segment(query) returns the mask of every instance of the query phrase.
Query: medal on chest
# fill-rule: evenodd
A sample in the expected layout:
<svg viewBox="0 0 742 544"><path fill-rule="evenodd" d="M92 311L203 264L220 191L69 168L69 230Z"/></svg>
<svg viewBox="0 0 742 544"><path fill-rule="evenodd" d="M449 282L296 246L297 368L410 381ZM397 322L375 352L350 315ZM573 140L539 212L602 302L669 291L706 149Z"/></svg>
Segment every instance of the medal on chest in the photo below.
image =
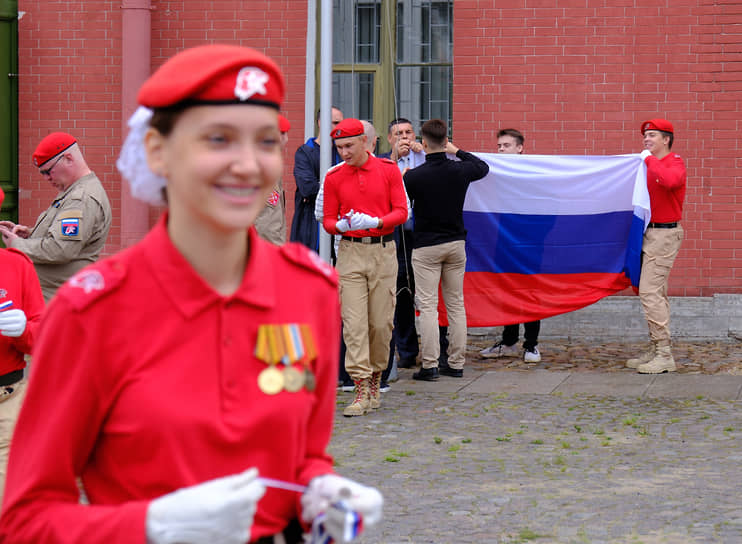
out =
<svg viewBox="0 0 742 544"><path fill-rule="evenodd" d="M308 391L312 391L316 385L314 376L310 368L310 362L316 358L316 351L311 328L305 324L274 324L274 325L259 325L255 354L257 358L268 364L268 368L261 371L258 377L258 386L263 393L269 395L274 395L284 391L292 393L298 392L305 387Z"/></svg>
<svg viewBox="0 0 742 544"><path fill-rule="evenodd" d="M297 370L291 366L289 366L283 369L284 387L288 392L298 392L303 387L305 382L304 373Z"/></svg>
<svg viewBox="0 0 742 544"><path fill-rule="evenodd" d="M274 365L261 371L258 377L258 385L261 391L266 394L271 395L279 393L284 388L284 382L283 375Z"/></svg>

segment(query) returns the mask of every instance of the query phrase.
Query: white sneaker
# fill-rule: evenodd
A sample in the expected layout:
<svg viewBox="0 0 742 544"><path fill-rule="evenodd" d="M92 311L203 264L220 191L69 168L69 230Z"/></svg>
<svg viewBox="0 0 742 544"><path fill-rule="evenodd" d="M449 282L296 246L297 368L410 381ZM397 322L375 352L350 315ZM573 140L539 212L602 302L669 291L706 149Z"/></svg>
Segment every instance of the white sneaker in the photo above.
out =
<svg viewBox="0 0 742 544"><path fill-rule="evenodd" d="M537 347L535 347L530 350L524 350L524 361L527 363L537 363L541 361L541 356L539 351Z"/></svg>
<svg viewBox="0 0 742 544"><path fill-rule="evenodd" d="M491 347L480 351L480 355L485 358L494 358L518 356L519 352L517 345L508 346L503 344L501 341L496 343Z"/></svg>

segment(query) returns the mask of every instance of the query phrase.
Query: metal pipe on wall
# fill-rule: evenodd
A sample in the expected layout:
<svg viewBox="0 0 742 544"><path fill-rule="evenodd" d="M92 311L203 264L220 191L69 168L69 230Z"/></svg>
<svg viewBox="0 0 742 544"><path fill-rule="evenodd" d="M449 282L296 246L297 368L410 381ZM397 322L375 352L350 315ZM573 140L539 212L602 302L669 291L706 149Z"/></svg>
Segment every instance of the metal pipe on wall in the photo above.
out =
<svg viewBox="0 0 742 544"><path fill-rule="evenodd" d="M122 86L121 91L122 143L128 133L128 120L137 107L136 96L141 85L151 74L151 0L122 0L122 45L121 56ZM139 241L150 230L148 205L132 197L128 184L123 178L120 191L121 201L121 248L127 247Z"/></svg>

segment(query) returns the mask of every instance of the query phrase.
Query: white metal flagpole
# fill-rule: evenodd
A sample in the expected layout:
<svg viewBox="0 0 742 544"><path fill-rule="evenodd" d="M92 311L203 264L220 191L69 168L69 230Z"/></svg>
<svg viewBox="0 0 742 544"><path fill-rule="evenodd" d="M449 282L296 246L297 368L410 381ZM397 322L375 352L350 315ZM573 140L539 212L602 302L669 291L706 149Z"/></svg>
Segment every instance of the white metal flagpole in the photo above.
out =
<svg viewBox="0 0 742 544"><path fill-rule="evenodd" d="M321 143L320 150L320 180L324 180L324 176L331 165L331 153L333 146L330 134L332 126L331 122L332 92L332 24L333 9L332 0L322 0L321 5L320 50L320 120L321 130L320 139ZM333 238L320 225L319 232L319 254L323 260L330 263L330 246Z"/></svg>

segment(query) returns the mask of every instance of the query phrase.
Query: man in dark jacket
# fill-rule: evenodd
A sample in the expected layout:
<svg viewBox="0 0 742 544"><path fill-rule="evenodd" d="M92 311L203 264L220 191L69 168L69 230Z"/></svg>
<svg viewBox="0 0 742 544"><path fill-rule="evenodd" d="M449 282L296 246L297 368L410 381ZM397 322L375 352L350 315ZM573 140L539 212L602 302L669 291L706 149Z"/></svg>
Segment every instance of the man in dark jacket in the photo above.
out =
<svg viewBox="0 0 742 544"><path fill-rule="evenodd" d="M470 153L461 150L448 140L446 122L439 119L432 119L423 124L421 131L426 160L424 164L407 172L404 179L409 198L413 202L414 228L414 242L412 259L420 321L419 331L421 336L422 368L413 375L413 379L429 381L438 379L439 369L438 287L440 282L449 322L449 342L448 365L441 365L440 373L459 378L463 376L467 333L463 294L463 286L466 261L465 243L466 233L463 221L463 206L469 184L486 176L489 169L486 163ZM460 161L448 160L446 153L455 155Z"/></svg>
<svg viewBox="0 0 742 544"><path fill-rule="evenodd" d="M316 197L320 186L320 135L315 138L309 138L306 143L300 146L295 153L294 168L294 176L297 188L295 196L295 206L290 235L290 240L299 242L316 251L319 251L319 225L314 215ZM333 127L343 120L343 113L339 108L332 107L331 119ZM339 156L332 143L332 165L340 162ZM318 134L320 130L319 110L317 114Z"/></svg>

